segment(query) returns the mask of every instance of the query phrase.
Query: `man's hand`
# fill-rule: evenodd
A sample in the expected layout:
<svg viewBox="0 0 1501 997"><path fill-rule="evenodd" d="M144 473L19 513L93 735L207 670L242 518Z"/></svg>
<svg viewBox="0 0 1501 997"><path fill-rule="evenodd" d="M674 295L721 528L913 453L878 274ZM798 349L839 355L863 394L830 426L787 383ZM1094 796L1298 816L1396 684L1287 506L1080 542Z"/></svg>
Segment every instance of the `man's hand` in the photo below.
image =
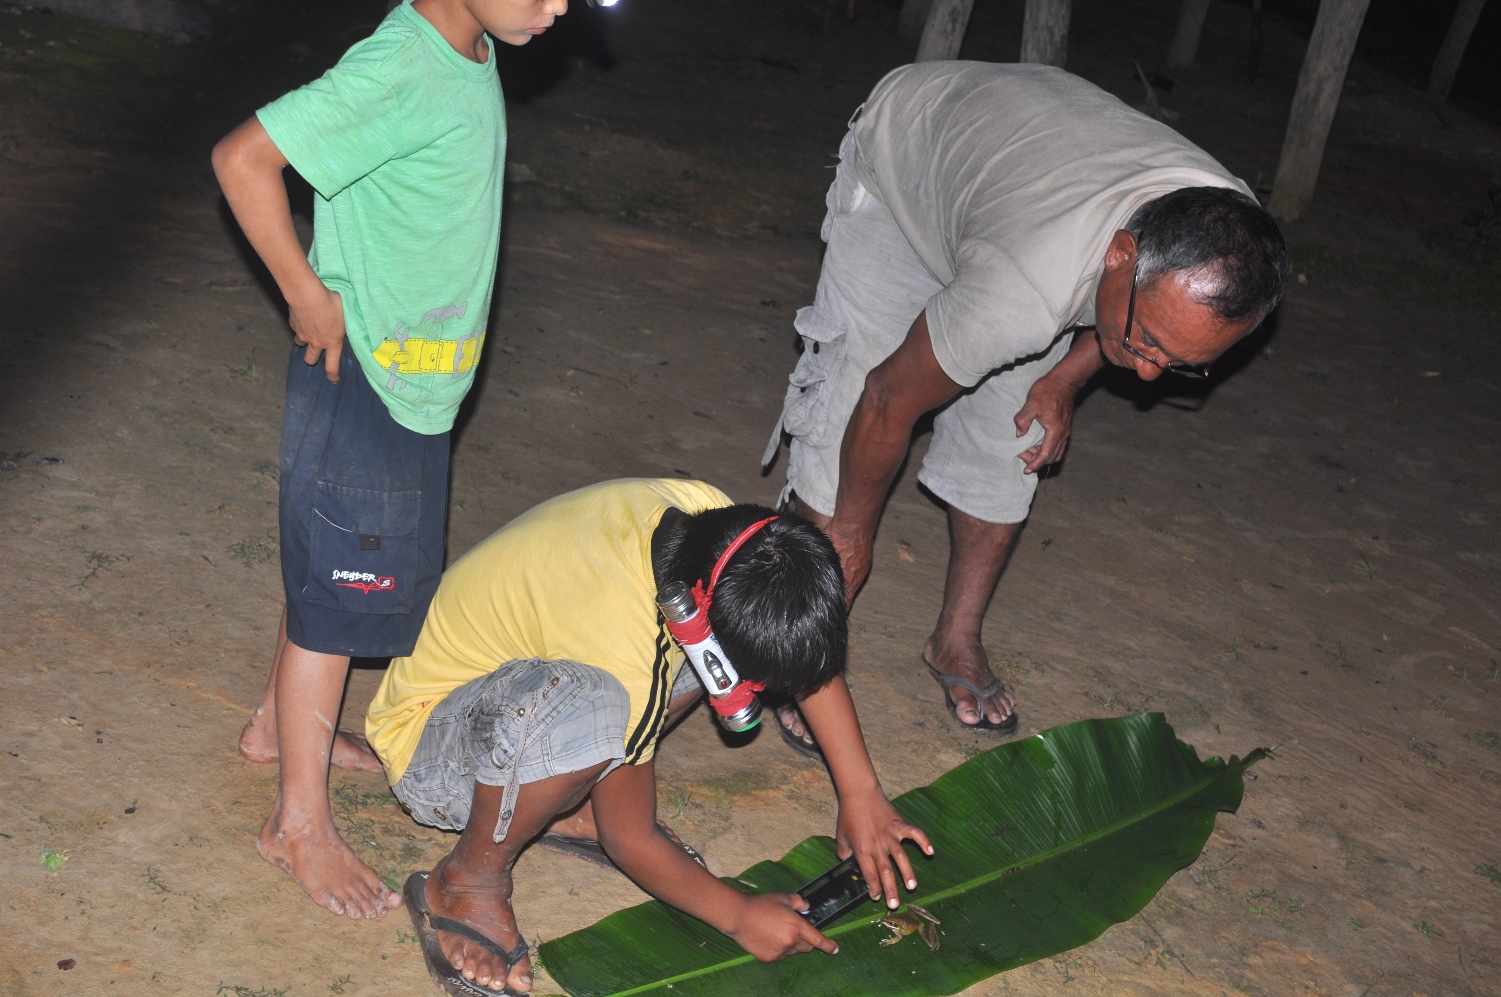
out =
<svg viewBox="0 0 1501 997"><path fill-rule="evenodd" d="M1034 421L1039 422L1045 433L1043 441L1019 455L1025 462L1024 473L1032 473L1062 458L1070 436L1076 389L1072 383L1056 378L1051 372L1037 380L1032 386L1022 407L1014 418L1017 437L1025 435Z"/></svg>
<svg viewBox="0 0 1501 997"><path fill-rule="evenodd" d="M902 844L903 840L914 840L929 856L933 851L931 842L921 829L905 821L881 792L874 792L852 800L841 797L839 815L836 827L836 842L840 859L854 855L869 886L871 899L880 900L883 896L887 907L893 910L900 905L898 878L909 891L917 887L915 873Z"/></svg>
<svg viewBox="0 0 1501 997"><path fill-rule="evenodd" d="M794 893L769 893L745 898L745 903L726 933L751 955L762 962L773 962L792 954L807 952L817 949L831 955L838 953L838 944L820 932L796 912L808 909L808 904Z"/></svg>
<svg viewBox="0 0 1501 997"><path fill-rule="evenodd" d="M332 383L338 383L341 355L346 333L341 296L320 283L306 295L306 300L295 302L289 300L289 323L294 333L296 345L306 348L304 362L309 366L315 366L322 355L327 378Z"/></svg>
<svg viewBox="0 0 1501 997"><path fill-rule="evenodd" d="M823 527L830 539L839 557L845 583L847 604L852 604L856 594L868 576L871 568L873 548L873 538L869 535L845 526L836 517Z"/></svg>

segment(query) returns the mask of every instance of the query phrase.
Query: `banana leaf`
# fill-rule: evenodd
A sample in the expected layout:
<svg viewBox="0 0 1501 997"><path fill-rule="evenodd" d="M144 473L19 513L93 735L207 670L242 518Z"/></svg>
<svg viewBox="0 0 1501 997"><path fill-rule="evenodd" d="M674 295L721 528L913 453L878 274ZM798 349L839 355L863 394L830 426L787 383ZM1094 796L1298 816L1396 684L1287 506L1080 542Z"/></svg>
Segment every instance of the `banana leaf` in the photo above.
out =
<svg viewBox="0 0 1501 997"><path fill-rule="evenodd" d="M542 944L541 961L553 978L573 997L622 997L644 993L666 997L737 997L746 993L799 995L932 995L953 993L995 974L1083 944L1139 912L1168 878L1198 857L1220 811L1234 812L1242 800L1244 770L1267 753L1259 748L1242 759L1203 758L1177 738L1161 713L1075 722L989 749L939 778L892 801L899 811L931 836L936 855L928 860L910 847L920 886L909 896L941 921L939 950L933 951L915 934L883 947L892 933L877 923L885 910L867 903L824 930L840 944L837 956L809 953L761 964L707 924L655 901L612 914L592 926ZM793 891L837 862L833 839L815 836L796 846L779 862L760 862L726 883L742 892Z"/></svg>

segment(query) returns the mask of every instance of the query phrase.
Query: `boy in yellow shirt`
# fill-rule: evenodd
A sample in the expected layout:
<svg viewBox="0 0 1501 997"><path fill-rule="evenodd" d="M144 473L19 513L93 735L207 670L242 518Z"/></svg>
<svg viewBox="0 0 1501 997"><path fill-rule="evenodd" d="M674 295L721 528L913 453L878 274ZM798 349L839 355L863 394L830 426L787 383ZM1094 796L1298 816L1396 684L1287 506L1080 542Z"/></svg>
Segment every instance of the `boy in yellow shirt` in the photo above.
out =
<svg viewBox="0 0 1501 997"><path fill-rule="evenodd" d="M910 890L916 879L900 842L909 838L931 853L927 836L892 809L875 776L843 676L847 635L845 593L838 559L827 537L803 519L731 502L721 491L698 481L631 479L599 484L560 496L529 511L477 546L445 573L412 655L394 660L367 714L366 731L397 796L419 822L462 833L454 849L430 873L413 874L404 891L432 975L447 993L526 993L532 982L526 946L510 906L512 864L525 844L552 827L574 836L594 836L617 866L655 897L708 922L765 962L815 948L833 955L838 947L797 913L808 906L794 894L742 895L715 878L663 832L656 822L653 754L659 737L704 695L656 606L658 591L673 581L700 588L713 632L741 678L797 700L823 746L841 803L836 833L842 855L854 854L873 892L897 907L898 875Z"/></svg>

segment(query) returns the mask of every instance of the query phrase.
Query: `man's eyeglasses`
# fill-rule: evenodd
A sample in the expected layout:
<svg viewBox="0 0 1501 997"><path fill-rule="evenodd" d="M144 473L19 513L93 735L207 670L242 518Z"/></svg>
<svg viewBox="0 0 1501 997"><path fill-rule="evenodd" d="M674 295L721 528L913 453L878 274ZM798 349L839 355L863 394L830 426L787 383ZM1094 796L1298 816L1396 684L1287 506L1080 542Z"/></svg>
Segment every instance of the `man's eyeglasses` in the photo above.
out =
<svg viewBox="0 0 1501 997"><path fill-rule="evenodd" d="M1134 321L1134 313L1139 275L1139 268L1133 268L1133 281L1128 303L1122 343L1123 348L1131 355L1145 361L1158 369L1179 375L1186 378L1197 380L1208 379L1209 364L1193 365L1175 362L1162 363L1133 346L1130 341L1131 331Z"/></svg>

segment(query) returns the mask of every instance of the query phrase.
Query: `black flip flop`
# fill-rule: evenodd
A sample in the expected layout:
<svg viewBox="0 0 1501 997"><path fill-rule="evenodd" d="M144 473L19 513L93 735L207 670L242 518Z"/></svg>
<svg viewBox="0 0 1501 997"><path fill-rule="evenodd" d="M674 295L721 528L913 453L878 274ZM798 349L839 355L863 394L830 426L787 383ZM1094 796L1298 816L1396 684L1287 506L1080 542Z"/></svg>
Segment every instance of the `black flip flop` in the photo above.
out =
<svg viewBox="0 0 1501 997"><path fill-rule="evenodd" d="M538 838L536 844L546 849L575 857L617 872L621 871L610 858L597 840L567 835L549 831ZM684 842L663 822L658 820L657 825L667 837L680 847L688 856L701 866L707 869L706 861L693 847Z"/></svg>
<svg viewBox="0 0 1501 997"><path fill-rule="evenodd" d="M818 761L824 761L824 756L816 741L812 743L793 733L789 727L782 723L781 715L774 712L774 718L782 740L797 753L807 758Z"/></svg>
<svg viewBox="0 0 1501 997"><path fill-rule="evenodd" d="M460 921L433 914L426 899L425 888L429 873L419 872L409 876L404 889L404 900L418 935L425 962L431 977L443 992L451 997L494 997L497 993L511 997L528 997L508 985L498 991L468 979L455 969L444 954L437 938L437 931L453 933L472 941L504 960L506 973L528 954L528 943L518 934L518 945L508 951L472 927Z"/></svg>
<svg viewBox="0 0 1501 997"><path fill-rule="evenodd" d="M1019 716L1015 710L1004 720L999 723L991 722L983 710L986 701L1004 691L1004 685L997 679L982 690L966 678L941 672L923 656L922 661L934 678L944 690L947 707L956 721L967 730L998 736L1010 736L1018 730ZM980 715L980 721L972 724L964 721L957 715L957 705L948 689L956 686L965 689L975 696Z"/></svg>

